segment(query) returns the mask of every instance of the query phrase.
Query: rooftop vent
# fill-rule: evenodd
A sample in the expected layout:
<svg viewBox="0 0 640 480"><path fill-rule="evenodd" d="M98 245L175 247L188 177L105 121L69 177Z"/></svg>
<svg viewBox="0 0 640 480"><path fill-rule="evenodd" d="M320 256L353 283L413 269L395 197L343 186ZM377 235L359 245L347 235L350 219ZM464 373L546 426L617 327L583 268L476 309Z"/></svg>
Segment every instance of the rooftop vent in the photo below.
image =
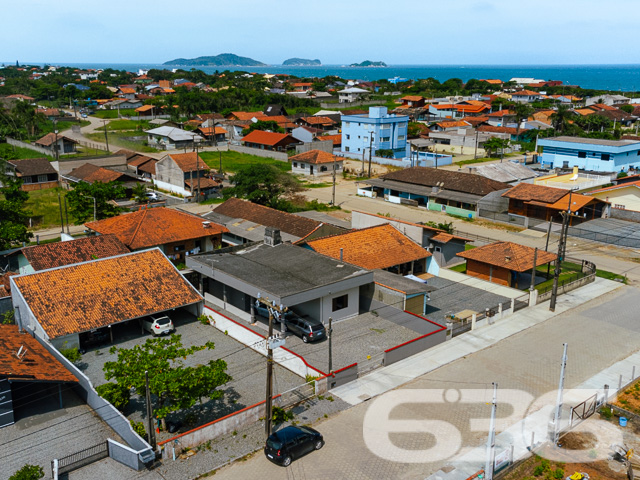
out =
<svg viewBox="0 0 640 480"><path fill-rule="evenodd" d="M280 230L272 227L265 227L264 240L265 245L274 246L278 245L278 244L282 243L281 233Z"/></svg>
<svg viewBox="0 0 640 480"><path fill-rule="evenodd" d="M202 222L203 228L210 228L211 222L209 221L204 221Z"/></svg>

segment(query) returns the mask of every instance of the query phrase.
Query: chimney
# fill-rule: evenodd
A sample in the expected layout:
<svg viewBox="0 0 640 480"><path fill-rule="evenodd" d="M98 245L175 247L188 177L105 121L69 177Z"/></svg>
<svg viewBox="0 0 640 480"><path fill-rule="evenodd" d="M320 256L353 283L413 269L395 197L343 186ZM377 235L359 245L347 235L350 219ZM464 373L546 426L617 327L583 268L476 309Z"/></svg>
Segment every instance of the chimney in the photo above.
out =
<svg viewBox="0 0 640 480"><path fill-rule="evenodd" d="M282 243L281 235L280 230L272 227L266 227L264 235L264 244L271 246L275 246Z"/></svg>

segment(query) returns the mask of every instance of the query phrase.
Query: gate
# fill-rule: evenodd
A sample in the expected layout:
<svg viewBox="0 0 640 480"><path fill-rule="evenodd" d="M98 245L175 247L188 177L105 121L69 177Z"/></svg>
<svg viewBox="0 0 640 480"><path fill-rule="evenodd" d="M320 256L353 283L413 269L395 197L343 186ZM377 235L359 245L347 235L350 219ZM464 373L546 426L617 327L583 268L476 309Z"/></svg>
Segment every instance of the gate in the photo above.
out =
<svg viewBox="0 0 640 480"><path fill-rule="evenodd" d="M385 352L383 351L368 357L365 361L358 362L358 377L361 377L380 367L382 367L384 363L384 358Z"/></svg>
<svg viewBox="0 0 640 480"><path fill-rule="evenodd" d="M105 441L98 444L75 453L58 459L58 476L83 467L102 459L108 457L108 442ZM52 477L56 478L54 474L54 465L52 460Z"/></svg>
<svg viewBox="0 0 640 480"><path fill-rule="evenodd" d="M591 416L595 413L598 406L597 397L597 392L584 401L577 405L571 408L571 415L570 420L569 427L572 428L577 425Z"/></svg>

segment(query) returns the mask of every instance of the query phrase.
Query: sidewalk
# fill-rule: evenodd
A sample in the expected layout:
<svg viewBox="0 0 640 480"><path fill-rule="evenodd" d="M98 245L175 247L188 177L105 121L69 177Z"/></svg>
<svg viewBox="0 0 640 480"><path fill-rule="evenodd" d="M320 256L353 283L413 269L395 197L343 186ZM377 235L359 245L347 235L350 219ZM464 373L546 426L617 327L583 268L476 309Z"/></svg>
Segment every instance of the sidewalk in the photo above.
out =
<svg viewBox="0 0 640 480"><path fill-rule="evenodd" d="M352 405L358 404L396 388L420 376L468 355L492 346L504 339L545 321L600 296L622 287L620 283L599 278L593 282L567 294L558 297L555 312L549 312L549 301L519 311L502 320L497 320L495 324L483 326L389 366L377 370L363 377L332 390L332 394Z"/></svg>

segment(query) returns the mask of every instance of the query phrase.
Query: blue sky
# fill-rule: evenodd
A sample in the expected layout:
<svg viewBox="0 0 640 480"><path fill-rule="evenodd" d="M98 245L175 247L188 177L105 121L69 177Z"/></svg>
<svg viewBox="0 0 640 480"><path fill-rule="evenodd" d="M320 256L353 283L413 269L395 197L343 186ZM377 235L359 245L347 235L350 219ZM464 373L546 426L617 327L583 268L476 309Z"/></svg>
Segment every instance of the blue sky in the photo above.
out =
<svg viewBox="0 0 640 480"><path fill-rule="evenodd" d="M5 62L92 63L161 63L174 58L233 53L271 64L278 64L290 57L319 58L325 65L357 62L367 59L384 61L389 64L640 64L640 49L634 48L640 4L637 0L539 0L532 2L513 0L364 0L311 2L303 0L190 0L182 2L163 0L21 0L17 2L3 2L0 8L3 20L0 30L0 60Z"/></svg>

